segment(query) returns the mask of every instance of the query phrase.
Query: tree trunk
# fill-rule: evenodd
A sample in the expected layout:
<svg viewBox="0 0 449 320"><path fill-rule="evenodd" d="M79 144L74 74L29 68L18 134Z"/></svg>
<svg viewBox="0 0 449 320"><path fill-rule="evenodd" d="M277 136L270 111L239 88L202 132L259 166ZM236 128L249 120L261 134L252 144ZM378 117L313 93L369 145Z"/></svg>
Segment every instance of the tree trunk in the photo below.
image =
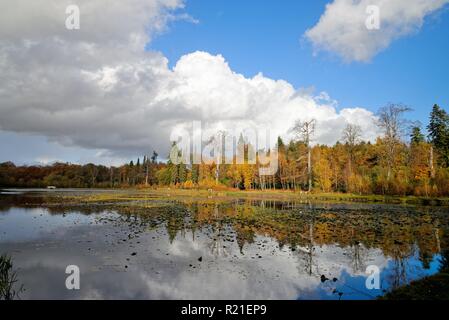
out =
<svg viewBox="0 0 449 320"><path fill-rule="evenodd" d="M430 150L429 164L430 174L431 178L434 179L435 177L434 162L433 145L432 147L431 145Z"/></svg>
<svg viewBox="0 0 449 320"><path fill-rule="evenodd" d="M312 175L311 158L311 149L309 145L308 148L308 189L309 193L311 192L312 188Z"/></svg>
<svg viewBox="0 0 449 320"><path fill-rule="evenodd" d="M148 186L148 165L149 164L145 163L145 185Z"/></svg>

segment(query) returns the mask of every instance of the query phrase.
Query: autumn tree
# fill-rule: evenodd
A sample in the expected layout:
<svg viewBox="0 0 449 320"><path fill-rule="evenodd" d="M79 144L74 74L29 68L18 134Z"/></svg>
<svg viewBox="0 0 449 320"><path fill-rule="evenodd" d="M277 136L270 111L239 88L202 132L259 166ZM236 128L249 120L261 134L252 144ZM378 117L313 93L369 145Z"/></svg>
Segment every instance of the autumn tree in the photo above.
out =
<svg viewBox="0 0 449 320"><path fill-rule="evenodd" d="M356 147L360 141L362 131L359 125L352 124L348 124L343 131L342 139L345 145L347 152L347 162L348 166L347 179L347 186L348 184L348 180L352 177L353 173L353 166L355 154Z"/></svg>
<svg viewBox="0 0 449 320"><path fill-rule="evenodd" d="M401 104L390 104L380 109L378 116L378 124L383 133L383 142L385 147L385 151L387 170L387 174L386 178L388 183L391 181L392 171L394 168L396 158L406 126L408 121L404 119L404 113L411 111L411 108Z"/></svg>
<svg viewBox="0 0 449 320"><path fill-rule="evenodd" d="M329 152L328 147L315 147L314 150L314 158L316 159L315 164L313 169L314 171L314 175L316 179L318 185L323 192L330 192L332 185L332 172L328 158Z"/></svg>
<svg viewBox="0 0 449 320"><path fill-rule="evenodd" d="M312 165L311 144L311 140L315 132L316 121L317 120L313 119L309 121L305 121L297 120L293 126L292 130L296 135L304 143L307 148L307 165L308 187L308 191L311 192L312 188Z"/></svg>
<svg viewBox="0 0 449 320"><path fill-rule="evenodd" d="M431 171L434 165L428 162L432 159L429 159L431 145L427 143L423 140L417 139L413 139L411 143L410 150L410 157L408 162L411 176L410 193L418 195L422 195L429 196L431 192ZM418 132L416 130L415 134Z"/></svg>

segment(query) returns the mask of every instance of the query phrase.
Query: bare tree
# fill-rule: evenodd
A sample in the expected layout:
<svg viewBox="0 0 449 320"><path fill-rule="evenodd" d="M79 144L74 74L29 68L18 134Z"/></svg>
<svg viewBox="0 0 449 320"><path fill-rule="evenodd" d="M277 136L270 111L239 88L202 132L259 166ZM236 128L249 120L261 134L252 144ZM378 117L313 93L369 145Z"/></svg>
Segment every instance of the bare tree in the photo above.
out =
<svg viewBox="0 0 449 320"><path fill-rule="evenodd" d="M217 133L209 138L206 143L207 145L211 144L214 148L214 155L216 156L215 163L216 166L215 173L216 182L218 185L219 181L220 165L223 161L224 153L224 141L227 135L228 135L226 131L224 130L219 130Z"/></svg>
<svg viewBox="0 0 449 320"><path fill-rule="evenodd" d="M297 120L293 126L292 130L302 142L306 145L307 149L307 155L308 161L307 160L308 183L308 191L311 192L312 188L312 167L311 150L311 146L310 142L315 132L316 121L317 120L313 119L309 121L305 121Z"/></svg>
<svg viewBox="0 0 449 320"><path fill-rule="evenodd" d="M387 179L390 180L392 167L393 167L395 157L396 157L397 148L401 141L404 135L407 128L408 121L403 118L404 114L412 110L410 107L400 104L389 104L379 110L378 118L378 126L382 129L384 136L384 141L386 146L387 152L386 156L387 164Z"/></svg>
<svg viewBox="0 0 449 320"><path fill-rule="evenodd" d="M110 187L113 188L114 184L114 168L112 165L110 168Z"/></svg>
<svg viewBox="0 0 449 320"><path fill-rule="evenodd" d="M359 125L351 124L347 124L347 125L343 131L343 133L342 138L345 143L352 147L356 145L356 144L360 142L361 138L362 129Z"/></svg>
<svg viewBox="0 0 449 320"><path fill-rule="evenodd" d="M347 146L348 153L349 157L348 158L349 174L353 173L352 172L352 164L354 160L354 153L356 145L360 142L361 138L362 128L358 125L352 124L348 124L343 131L343 133L342 137L343 141Z"/></svg>

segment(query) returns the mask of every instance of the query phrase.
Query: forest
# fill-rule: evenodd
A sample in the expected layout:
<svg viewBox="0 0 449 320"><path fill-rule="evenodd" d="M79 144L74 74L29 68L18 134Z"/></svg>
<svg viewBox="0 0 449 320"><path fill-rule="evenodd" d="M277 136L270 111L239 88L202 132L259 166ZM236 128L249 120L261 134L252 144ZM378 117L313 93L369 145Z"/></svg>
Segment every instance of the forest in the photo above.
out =
<svg viewBox="0 0 449 320"><path fill-rule="evenodd" d="M437 104L433 106L424 135L423 124L406 120L406 114L412 109L402 104L390 104L380 109L377 115L379 128L381 133L374 143L361 140L362 132L358 125L348 124L343 131L338 142L332 146L313 144L313 137L315 133L316 121L297 121L292 129L296 137L290 141L284 141L279 137L277 143L279 165L275 174L268 176L259 176L259 162L238 164L213 163L209 164L174 164L170 161L160 161L155 150L151 156L145 156L118 167L90 164L82 165L66 163L56 163L46 166L17 166L12 162L0 163L0 187L28 187L89 188L152 187L169 186L175 188L196 189L287 190L302 192L319 192L326 193L335 192L359 194L434 196L449 196L449 114ZM244 142L245 160L251 145Z"/></svg>

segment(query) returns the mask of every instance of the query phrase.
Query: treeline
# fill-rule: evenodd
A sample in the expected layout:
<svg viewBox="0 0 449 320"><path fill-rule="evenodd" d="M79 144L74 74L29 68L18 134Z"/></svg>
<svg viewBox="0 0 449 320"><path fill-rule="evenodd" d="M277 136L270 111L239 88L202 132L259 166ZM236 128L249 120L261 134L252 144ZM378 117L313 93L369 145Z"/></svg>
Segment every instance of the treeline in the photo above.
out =
<svg viewBox="0 0 449 320"><path fill-rule="evenodd" d="M433 107L427 127L428 136L424 136L421 124L408 122L404 116L411 109L402 105L393 104L382 108L378 114L378 124L382 134L374 143L363 141L361 129L358 125L348 125L341 134L341 140L332 146L312 144L315 133L315 121L297 121L292 129L297 136L287 143L278 137L277 145L279 162L278 169L272 176L261 176L257 151L255 164L248 163L248 151L253 147L243 140L244 164L228 164L219 161L209 164L178 164L158 162L156 152L150 157L118 167L107 167L90 164L80 165L57 163L50 166L16 166L10 162L0 164L0 187L121 187L142 185L153 186L167 186L183 188L235 188L244 190L269 189L292 190L304 192L339 192L365 194L434 196L449 196L449 114L437 105Z"/></svg>
<svg viewBox="0 0 449 320"><path fill-rule="evenodd" d="M91 164L81 165L66 163L57 163L47 166L16 166L11 162L0 163L0 187L39 188L53 186L60 188L110 188L143 185L155 185L159 182L156 179L156 172L166 165L157 161L158 154L154 151L151 157L144 156L142 160L132 161L128 164L117 167L113 166L109 167Z"/></svg>
<svg viewBox="0 0 449 320"><path fill-rule="evenodd" d="M374 143L366 142L361 139L362 133L358 125L348 125L341 134L341 139L334 146L320 145L312 145L315 129L316 120L304 121L297 121L292 129L296 134L296 138L286 143L279 137L277 142L279 161L278 171L270 176L259 176L260 164L237 164L234 157L234 164L215 163L187 166L183 164L174 165L170 162L156 173L159 184L177 186L183 188L215 188L219 186L251 190L265 190L270 189L293 190L303 192L336 192L366 194L434 196L449 196L449 114L437 105L433 107L427 127L428 136L423 135L421 123L406 121L405 114L412 109L404 105L392 104L378 110L378 125L382 134ZM244 144L245 160L252 145Z"/></svg>

